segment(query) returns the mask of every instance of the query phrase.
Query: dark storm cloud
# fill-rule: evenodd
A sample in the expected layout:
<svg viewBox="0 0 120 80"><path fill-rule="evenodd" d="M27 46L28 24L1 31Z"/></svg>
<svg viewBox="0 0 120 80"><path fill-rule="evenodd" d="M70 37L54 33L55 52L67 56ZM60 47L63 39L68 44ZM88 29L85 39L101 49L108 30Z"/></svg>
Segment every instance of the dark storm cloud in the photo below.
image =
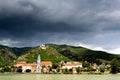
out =
<svg viewBox="0 0 120 80"><path fill-rule="evenodd" d="M97 45L105 47L106 46L108 47L109 45L105 45L109 40L109 42L114 44L118 44L120 42L112 42L111 37L115 39L117 38L120 33L119 30L120 30L119 25L120 18L119 13L120 15L120 8L119 10L120 4L120 0L114 0L116 1L110 0L60 0L0 0L0 44L2 43L7 45L14 46L32 46L44 43L52 42L59 43L65 43L82 42L84 43Z"/></svg>
<svg viewBox="0 0 120 80"><path fill-rule="evenodd" d="M14 37L18 37L18 34L20 38L24 37L23 38L27 36L28 37L35 34L45 32L79 32L86 32L93 31L93 29L94 23L92 22L85 23L84 19L77 19L77 17L74 12L71 15L70 12L72 10L69 10L70 4L65 1L65 4L64 1L63 0L60 6L53 6L48 4L48 3L44 5L40 4L41 5L37 5L37 3L32 0L15 0L11 1L5 0L1 2L2 5L0 11L0 16L1 14L0 20L0 24L1 28L0 30L1 32L5 32L5 31ZM64 15L64 8L62 7L66 7L67 4L68 4L68 7L66 8L65 9L66 10L68 9L68 14L66 14L66 11ZM39 0L41 1L35 0L39 2L38 3L44 2L48 2L50 1L45 1ZM51 11L49 11L49 7L51 7ZM59 1L55 1L57 3L58 5ZM79 17L83 18L81 17L78 13L78 17ZM67 15L69 15L70 16L65 17L63 17ZM59 8L56 8L54 10L54 7L57 7ZM73 10L74 8L73 6L71 9ZM60 9L60 12L57 10L58 9ZM54 0L51 1L54 2L54 1ZM62 5L63 2L64 4ZM78 12L77 9L76 11ZM77 21L80 20L79 22ZM72 2L71 0L70 2ZM55 14L54 12L55 10ZM88 12L87 14L89 14ZM75 4L74 5L75 7Z"/></svg>

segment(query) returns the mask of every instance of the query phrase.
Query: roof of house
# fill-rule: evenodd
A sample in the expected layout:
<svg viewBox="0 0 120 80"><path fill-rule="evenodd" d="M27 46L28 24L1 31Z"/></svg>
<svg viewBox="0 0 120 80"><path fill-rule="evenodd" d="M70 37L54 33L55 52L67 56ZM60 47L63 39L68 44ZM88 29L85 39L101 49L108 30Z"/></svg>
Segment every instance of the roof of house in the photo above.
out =
<svg viewBox="0 0 120 80"><path fill-rule="evenodd" d="M76 66L76 64L66 64L63 66Z"/></svg>
<svg viewBox="0 0 120 80"><path fill-rule="evenodd" d="M52 65L52 62L50 61L41 61L41 65Z"/></svg>
<svg viewBox="0 0 120 80"><path fill-rule="evenodd" d="M48 61L41 61L40 65L43 66L53 65L52 64L52 62ZM29 66L36 67L37 65L35 62L33 63L25 63L22 65L26 66Z"/></svg>
<svg viewBox="0 0 120 80"><path fill-rule="evenodd" d="M32 63L28 63L30 64L24 64L24 66L29 66L36 67L36 64Z"/></svg>
<svg viewBox="0 0 120 80"><path fill-rule="evenodd" d="M73 66L82 65L82 63L78 62L66 62L68 63L64 64L64 66Z"/></svg>

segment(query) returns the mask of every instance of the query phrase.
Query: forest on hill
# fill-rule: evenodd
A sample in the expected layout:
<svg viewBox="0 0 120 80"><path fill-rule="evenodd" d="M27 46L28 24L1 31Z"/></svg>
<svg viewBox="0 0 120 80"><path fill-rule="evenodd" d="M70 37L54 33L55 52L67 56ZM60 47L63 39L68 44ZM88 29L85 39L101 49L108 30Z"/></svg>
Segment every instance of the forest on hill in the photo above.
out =
<svg viewBox="0 0 120 80"><path fill-rule="evenodd" d="M39 53L41 56L41 60L44 61L52 61L53 63L57 63L61 61L87 61L91 63L95 63L100 64L103 62L108 63L110 63L111 60L115 58L118 60L120 60L120 55L111 54L106 52L100 51L96 51L82 47L78 47L66 45L49 44L44 44L46 45L42 45L34 47L27 47L21 48L11 47L0 45L0 67L1 67L12 64L13 63L19 61L25 61L29 63L36 62L38 55Z"/></svg>

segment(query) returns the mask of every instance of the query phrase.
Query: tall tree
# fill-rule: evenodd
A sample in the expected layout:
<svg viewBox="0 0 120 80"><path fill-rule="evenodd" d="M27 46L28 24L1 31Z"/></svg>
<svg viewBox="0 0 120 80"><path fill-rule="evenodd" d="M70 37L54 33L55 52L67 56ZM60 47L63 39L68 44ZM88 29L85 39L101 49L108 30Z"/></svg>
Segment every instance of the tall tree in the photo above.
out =
<svg viewBox="0 0 120 80"><path fill-rule="evenodd" d="M119 72L120 70L120 64L118 60L117 59L113 59L111 62L111 73L115 73L114 74Z"/></svg>

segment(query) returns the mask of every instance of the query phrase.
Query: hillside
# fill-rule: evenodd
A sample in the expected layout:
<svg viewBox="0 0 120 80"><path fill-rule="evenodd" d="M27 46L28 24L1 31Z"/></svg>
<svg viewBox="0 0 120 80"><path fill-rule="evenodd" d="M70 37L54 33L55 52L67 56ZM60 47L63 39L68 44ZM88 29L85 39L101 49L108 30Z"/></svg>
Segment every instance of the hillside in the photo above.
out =
<svg viewBox="0 0 120 80"><path fill-rule="evenodd" d="M27 51L28 51L33 48L29 47L21 48L15 48L17 47L12 48L7 46L0 45L0 67L4 66L9 65L15 60L18 59L16 58L22 55Z"/></svg>
<svg viewBox="0 0 120 80"><path fill-rule="evenodd" d="M45 44L45 47L47 48L43 49L42 50L41 46L36 47L25 53L23 54L25 55L20 56L18 59L18 61L22 61L21 60L29 62L35 62L39 53L41 56L41 60L47 61L58 62L62 60L67 61L82 61L95 62L99 64L100 63L104 62L108 62L112 60L114 58L120 59L120 56L112 54L106 53L107 52L98 51L94 51L86 48L80 47L79 47L64 45L49 44Z"/></svg>
<svg viewBox="0 0 120 80"><path fill-rule="evenodd" d="M46 44L54 48L61 54L65 56L74 61L86 61L100 63L104 62L108 62L115 58L119 59L120 61L120 55L109 54L109 53L101 51L96 51L92 50L82 47L78 47L65 45L61 45L51 44Z"/></svg>
<svg viewBox="0 0 120 80"><path fill-rule="evenodd" d="M25 54L24 52L24 55L20 56L17 60L18 61L25 61L29 63L34 62L36 62L37 58L40 53L41 56L41 60L44 61L52 61L53 63L60 62L62 60L67 61L71 61L71 59L70 59L67 57L66 57L58 52L57 49L51 46L47 45L43 46L38 46L34 48L29 51L28 50Z"/></svg>
<svg viewBox="0 0 120 80"><path fill-rule="evenodd" d="M22 55L26 52L31 50L33 48L31 47L26 47L20 48L15 47L11 48L12 52L17 56L21 56Z"/></svg>
<svg viewBox="0 0 120 80"><path fill-rule="evenodd" d="M44 45L43 45L35 47L31 47L17 48L14 47L14 48L9 47L0 45L0 67L3 66L8 65L15 60L16 61L25 61L29 63L36 62L38 55L39 53L41 56L41 60L44 61L52 61L54 63L62 61L60 60L69 61L82 61L95 62L99 64L99 63L106 62L110 62L112 59L117 58L119 61L120 59L120 55L116 55L107 53L106 52L98 51L91 50L83 47L79 47L64 45L50 44L46 44Z"/></svg>
<svg viewBox="0 0 120 80"><path fill-rule="evenodd" d="M14 60L17 58L15 54L12 52L11 48L8 48L10 47L0 45L0 67L8 65Z"/></svg>

